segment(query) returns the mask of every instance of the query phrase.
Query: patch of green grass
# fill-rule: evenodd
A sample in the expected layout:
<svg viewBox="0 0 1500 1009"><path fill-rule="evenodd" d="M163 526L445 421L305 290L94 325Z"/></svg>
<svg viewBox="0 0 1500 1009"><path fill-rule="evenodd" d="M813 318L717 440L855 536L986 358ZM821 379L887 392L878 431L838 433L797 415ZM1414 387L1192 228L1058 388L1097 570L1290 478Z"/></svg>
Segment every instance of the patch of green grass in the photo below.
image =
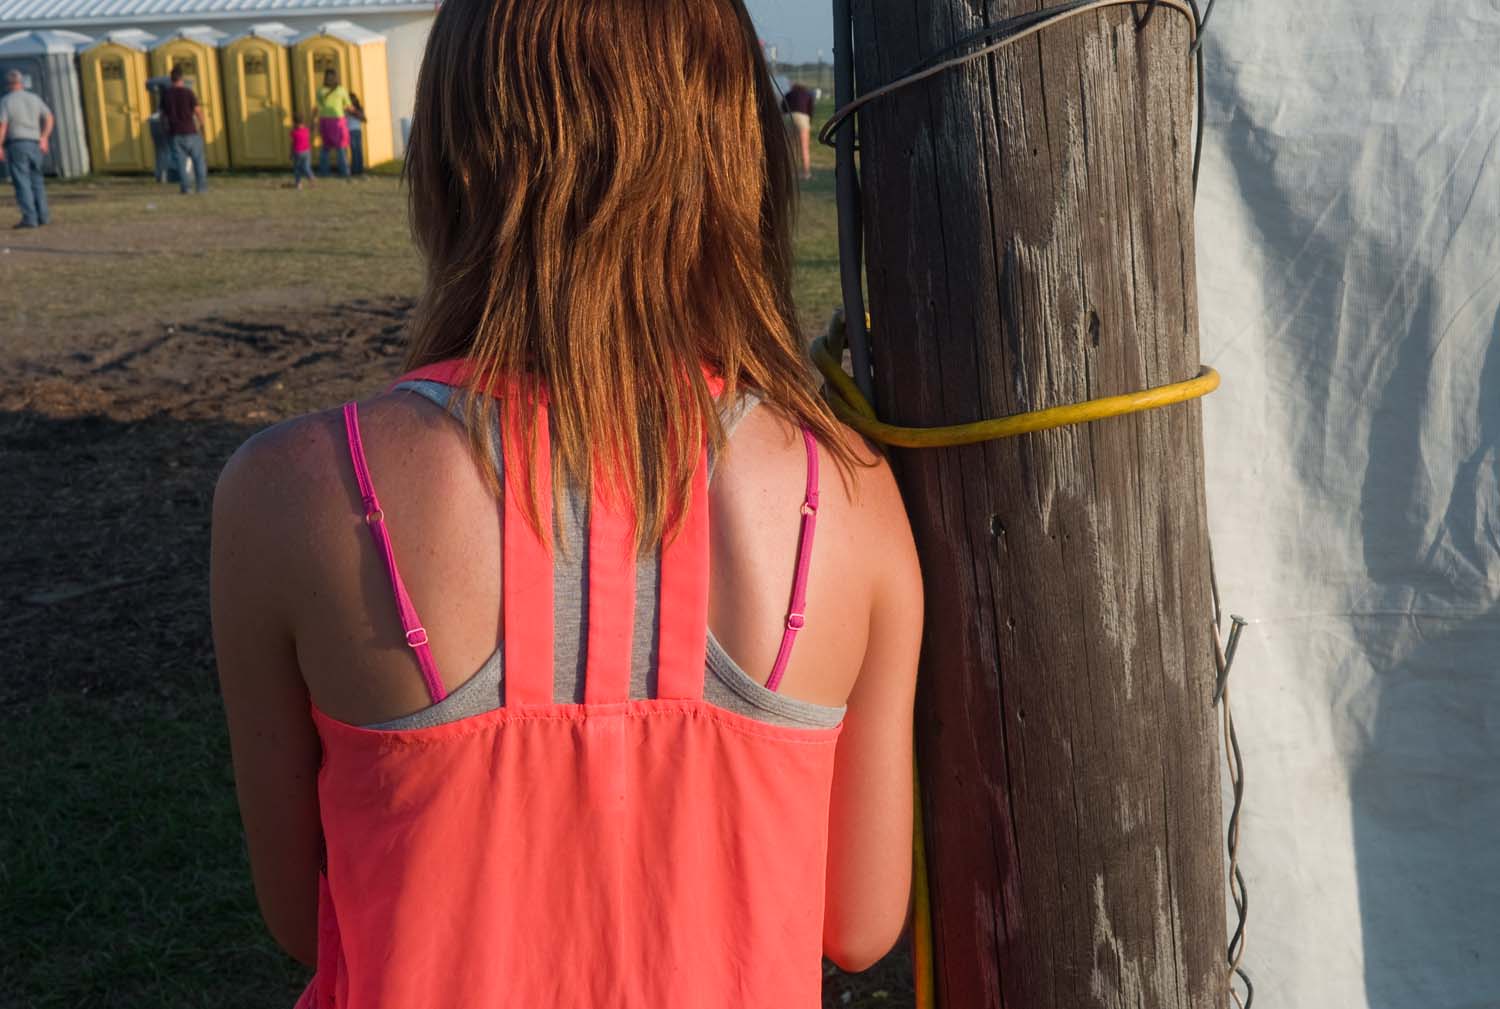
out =
<svg viewBox="0 0 1500 1009"><path fill-rule="evenodd" d="M254 904L228 764L226 736L217 697L208 690L131 703L72 695L53 696L8 714L6 732L0 734L0 815L5 819L0 854L0 1004L79 1009L94 1007L187 1005L202 1007L291 1006L306 972L270 944Z"/></svg>
<svg viewBox="0 0 1500 1009"><path fill-rule="evenodd" d="M5 281L0 287L0 330L67 333L83 328L152 328L209 314L251 313L257 308L336 303L358 298L416 294L421 282L420 264L409 238L404 197L397 177L368 176L352 183L330 178L300 191L290 187L290 175L215 173L205 194L183 196L174 184L158 185L146 177L97 177L54 184L49 188L54 222L45 229L7 234L0 242Z"/></svg>
<svg viewBox="0 0 1500 1009"><path fill-rule="evenodd" d="M399 178L404 170L404 158L398 158L370 166L366 169L367 173L373 175Z"/></svg>
<svg viewBox="0 0 1500 1009"><path fill-rule="evenodd" d="M324 178L300 192L291 187L289 173L212 173L208 193L184 196L174 184L158 184L143 176L95 176L50 184L54 224L39 231L9 234L0 244L5 283L0 285L0 330L26 331L37 342L83 329L155 328L207 315L248 315L261 308L334 304L358 298L415 295L421 284L420 262L410 241L399 163L392 161L353 183ZM803 330L810 336L822 331L834 306L840 302L832 151L813 139L814 179L802 184L795 244L794 293Z"/></svg>

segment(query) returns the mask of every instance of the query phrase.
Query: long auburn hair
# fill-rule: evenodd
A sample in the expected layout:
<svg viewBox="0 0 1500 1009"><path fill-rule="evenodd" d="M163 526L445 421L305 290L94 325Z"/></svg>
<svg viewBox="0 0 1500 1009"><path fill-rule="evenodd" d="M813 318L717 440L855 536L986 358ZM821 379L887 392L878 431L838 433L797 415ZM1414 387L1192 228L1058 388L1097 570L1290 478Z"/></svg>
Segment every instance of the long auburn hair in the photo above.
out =
<svg viewBox="0 0 1500 1009"><path fill-rule="evenodd" d="M562 477L634 505L638 547L644 551L672 534L686 506L701 444L722 448L724 438L704 368L721 376L728 398L749 387L786 416L811 427L846 474L853 460L812 380L791 297L794 172L778 100L743 0L446 0L436 17L420 72L406 164L412 230L426 263L426 283L412 325L408 367L464 357L471 367L463 414L476 459L497 493L503 493L491 455L496 398L527 446L535 445L535 407L545 397ZM535 474L527 471L518 482L541 534Z"/></svg>

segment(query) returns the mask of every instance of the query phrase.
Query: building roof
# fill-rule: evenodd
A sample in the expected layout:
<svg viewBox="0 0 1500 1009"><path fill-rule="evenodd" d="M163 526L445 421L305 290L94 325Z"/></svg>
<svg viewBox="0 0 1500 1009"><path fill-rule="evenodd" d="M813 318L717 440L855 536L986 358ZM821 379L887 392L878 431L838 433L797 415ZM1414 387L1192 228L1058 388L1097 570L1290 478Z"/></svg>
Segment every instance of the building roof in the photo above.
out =
<svg viewBox="0 0 1500 1009"><path fill-rule="evenodd" d="M375 42L385 42L385 36L347 20L335 20L318 25L298 36L293 42L300 42L306 39L321 36L330 36L355 45L362 45Z"/></svg>
<svg viewBox="0 0 1500 1009"><path fill-rule="evenodd" d="M295 30L283 23L277 22L260 22L252 25L248 28L233 34L219 41L220 47L226 47L246 37L256 37L269 40L282 45L290 45L296 34Z"/></svg>
<svg viewBox="0 0 1500 1009"><path fill-rule="evenodd" d="M73 53L80 47L94 41L91 37L75 32L63 30L18 31L0 37L0 55L27 55L47 53Z"/></svg>
<svg viewBox="0 0 1500 1009"><path fill-rule="evenodd" d="M184 20L243 19L249 17L340 15L374 12L431 11L435 9L433 0L0 0L0 33L9 28L77 27L90 26L104 27L180 21Z"/></svg>
<svg viewBox="0 0 1500 1009"><path fill-rule="evenodd" d="M211 47L216 45L226 37L226 33L206 25L189 25L175 30L162 37L163 42L170 41L181 38L205 44Z"/></svg>
<svg viewBox="0 0 1500 1009"><path fill-rule="evenodd" d="M107 32L89 44L80 47L85 50L108 44L113 44L135 49L142 52L148 51L156 40L154 35L141 29L129 28L124 28Z"/></svg>

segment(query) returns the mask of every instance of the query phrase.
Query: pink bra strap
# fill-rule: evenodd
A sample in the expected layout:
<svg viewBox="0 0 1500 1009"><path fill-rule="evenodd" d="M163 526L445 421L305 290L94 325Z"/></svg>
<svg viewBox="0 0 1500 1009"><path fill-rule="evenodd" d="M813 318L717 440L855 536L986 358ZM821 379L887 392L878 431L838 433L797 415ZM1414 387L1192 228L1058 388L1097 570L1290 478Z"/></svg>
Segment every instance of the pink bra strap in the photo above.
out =
<svg viewBox="0 0 1500 1009"><path fill-rule="evenodd" d="M398 615L407 645L414 651L430 697L435 704L447 695L430 650L427 632L422 626L400 575L383 513L373 485L362 443L356 403L350 402L344 405L343 412L350 455L365 511L364 519L387 569L394 592Z"/></svg>
<svg viewBox="0 0 1500 1009"><path fill-rule="evenodd" d="M817 443L810 429L803 425L802 430L807 456L807 472L805 497L801 510L802 517L795 574L785 629L779 650L765 687L776 691L785 672L798 631L805 625L806 590L810 566L819 496L819 480Z"/></svg>

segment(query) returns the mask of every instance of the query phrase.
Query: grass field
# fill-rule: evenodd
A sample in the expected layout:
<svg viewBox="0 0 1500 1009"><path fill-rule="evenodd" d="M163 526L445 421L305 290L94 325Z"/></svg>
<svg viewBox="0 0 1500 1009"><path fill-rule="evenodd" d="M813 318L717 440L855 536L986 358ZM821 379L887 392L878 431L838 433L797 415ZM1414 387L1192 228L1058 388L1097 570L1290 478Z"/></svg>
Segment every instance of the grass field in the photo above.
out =
<svg viewBox="0 0 1500 1009"><path fill-rule="evenodd" d="M212 669L206 594L208 511L214 476L233 447L261 426L374 389L399 369L402 325L419 281L398 180L383 176L296 193L278 176L214 176L209 194L191 198L143 179L92 179L52 187L55 224L44 230L0 236L0 504L8 536L1 558L0 707L6 722L0 754L0 1007L289 1007L307 974L271 944L254 910ZM818 330L838 298L831 159L820 150L817 177L805 187L799 229L796 292L803 324ZM910 975L899 954L860 978L827 975L828 1006L910 1005Z"/></svg>
<svg viewBox="0 0 1500 1009"><path fill-rule="evenodd" d="M398 179L377 176L352 184L328 181L311 190L295 191L280 177L239 175L213 178L211 191L201 197L180 195L174 185L159 186L137 178L95 178L51 187L54 224L36 232L4 233L0 241L12 246L4 261L6 284L0 295L0 318L14 322L16 335L26 338L28 329L53 336L103 323L116 330L165 324L209 314L228 315L339 298L416 294L420 267L407 235Z"/></svg>
<svg viewBox="0 0 1500 1009"><path fill-rule="evenodd" d="M420 286L420 263L411 245L400 179L393 174L369 176L351 184L329 179L301 192L280 175L215 174L208 195L184 196L172 185L157 185L140 178L93 177L49 186L55 223L36 232L0 231L0 345L6 354L48 349L103 326L112 330L147 329L205 316L252 316L258 311L333 304L353 299L415 296ZM820 331L838 298L838 263L831 152L815 147L816 176L804 186L799 208L795 294L804 328ZM9 186L0 189L0 222L9 208Z"/></svg>

